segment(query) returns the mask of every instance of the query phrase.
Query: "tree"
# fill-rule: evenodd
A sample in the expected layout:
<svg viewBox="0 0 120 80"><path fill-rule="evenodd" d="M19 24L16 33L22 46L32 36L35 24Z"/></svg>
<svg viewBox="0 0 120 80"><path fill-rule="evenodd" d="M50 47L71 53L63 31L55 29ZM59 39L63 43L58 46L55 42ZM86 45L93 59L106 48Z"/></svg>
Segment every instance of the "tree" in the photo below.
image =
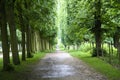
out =
<svg viewBox="0 0 120 80"><path fill-rule="evenodd" d="M7 13L7 20L9 25L10 33L10 41L12 52L13 56L12 54L13 58L13 63L16 65L20 64L20 61L18 51L18 44L17 40L16 29L15 16L14 9L15 1L13 0L9 1L6 1L7 9L6 7ZM9 12L9 13L8 14L8 12Z"/></svg>
<svg viewBox="0 0 120 80"><path fill-rule="evenodd" d="M0 40L2 40L2 44L3 56L3 70L7 71L11 69L9 68L10 66L9 67L10 63L9 52L9 46L8 35L7 30L6 17L5 3L5 0L0 0L0 13L1 11L0 16L0 23L1 31L1 35L2 39Z"/></svg>
<svg viewBox="0 0 120 80"><path fill-rule="evenodd" d="M95 0L95 11L94 15L95 25L94 26L96 27L93 27L93 32L95 36L96 45L96 49L97 53L96 51L97 55L97 56L101 55L101 48L102 38L102 34L101 23L102 25L101 18L101 0L97 0L96 2Z"/></svg>
<svg viewBox="0 0 120 80"><path fill-rule="evenodd" d="M0 25L2 41L3 53L4 70L8 70L10 66L9 55L9 46L11 45L13 59L13 63L16 65L21 63L20 62L18 52L18 36L15 34L17 33L16 30L17 28L20 32L21 30L22 42L22 60L26 60L26 49L27 51L27 57L30 58L34 55L31 54L34 53L38 51L42 51L41 48L44 48L44 50L51 49L56 44L55 39L56 41L57 29L55 22L55 17L56 13L55 12L56 8L55 7L56 5L55 0L50 1L40 0L31 0L33 1L25 0L26 1L20 0L10 0L12 1L6 0L0 0L0 12L1 10L0 17ZM8 41L9 36L10 37L10 42ZM8 37L8 32L10 32L10 36L9 35ZM8 26L9 28L6 27ZM44 42L41 42L42 41Z"/></svg>

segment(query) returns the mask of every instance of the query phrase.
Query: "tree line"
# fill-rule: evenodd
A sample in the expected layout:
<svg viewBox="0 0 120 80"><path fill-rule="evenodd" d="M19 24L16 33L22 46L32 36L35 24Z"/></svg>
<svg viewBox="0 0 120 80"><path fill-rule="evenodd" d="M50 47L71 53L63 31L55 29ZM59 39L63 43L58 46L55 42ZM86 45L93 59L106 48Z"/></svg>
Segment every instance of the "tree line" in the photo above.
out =
<svg viewBox="0 0 120 80"><path fill-rule="evenodd" d="M0 37L2 44L3 62L3 70L7 71L9 70L11 65L10 58L10 49L11 47L12 57L12 61L14 65L19 65L20 63L19 53L18 46L18 42L22 43L21 44L22 50L22 60L25 61L27 57L28 58L32 58L33 57L33 53L35 53L39 51L49 50L53 49L53 46L56 42L57 28L55 25L55 19L56 12L55 14L56 8L56 2L53 0L47 0L49 1L43 0L0 0L0 33L1 33ZM19 30L21 33L21 40L19 40L17 34L16 30Z"/></svg>
<svg viewBox="0 0 120 80"><path fill-rule="evenodd" d="M120 1L118 0L83 0L68 0L66 5L67 5L66 9L67 15L66 17L67 21L67 27L66 27L61 31L65 32L61 34L65 37L62 37L62 42L66 48L67 45L69 49L70 44L71 45L75 45L79 46L82 42L88 42L94 45L95 43L94 50L93 56L99 56L97 57L104 55L103 52L103 46L101 46L105 43L109 44L110 51L108 52L113 52L113 48L117 49L117 59L119 62L120 65L120 40L119 42L120 36L120 16Z"/></svg>

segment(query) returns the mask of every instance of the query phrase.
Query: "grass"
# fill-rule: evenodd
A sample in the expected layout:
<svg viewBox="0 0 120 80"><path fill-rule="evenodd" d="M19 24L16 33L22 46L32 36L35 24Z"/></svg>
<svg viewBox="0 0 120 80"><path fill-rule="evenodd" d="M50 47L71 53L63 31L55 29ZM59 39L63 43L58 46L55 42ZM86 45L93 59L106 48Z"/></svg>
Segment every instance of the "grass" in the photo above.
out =
<svg viewBox="0 0 120 80"><path fill-rule="evenodd" d="M83 49L82 51L69 51L71 55L78 58L82 60L86 63L91 67L92 67L97 71L104 75L109 79L107 80L120 80L120 70L114 68L114 67L100 59L95 57L91 57L90 51L88 49L87 53L85 50L85 53Z"/></svg>
<svg viewBox="0 0 120 80"><path fill-rule="evenodd" d="M71 55L80 59L84 61L83 62L87 63L89 66L93 68L97 71L104 75L109 79L107 80L120 80L120 70L118 69L117 69L111 65L104 61L99 58L93 57L91 57L92 53L91 55L92 51L92 48L89 43L84 43L80 45L80 47L79 51L71 50L68 51L67 49L66 52L67 50ZM113 64L117 64L116 63L118 64L118 60L115 56L115 58L112 58ZM108 46L107 44L104 44L104 49L108 52L109 51ZM117 51L114 47L113 49L114 54L116 57Z"/></svg>
<svg viewBox="0 0 120 80"><path fill-rule="evenodd" d="M32 70L28 67L37 63L37 61L38 61L45 56L45 52L40 53L42 52L35 54L33 58L27 58L27 60L26 61L22 61L20 65L15 65L14 68L15 66L15 71L9 72L4 72L0 71L0 80L24 80L23 76L24 77L23 75L26 74L23 72L29 72ZM2 59L0 59L0 70L2 70Z"/></svg>

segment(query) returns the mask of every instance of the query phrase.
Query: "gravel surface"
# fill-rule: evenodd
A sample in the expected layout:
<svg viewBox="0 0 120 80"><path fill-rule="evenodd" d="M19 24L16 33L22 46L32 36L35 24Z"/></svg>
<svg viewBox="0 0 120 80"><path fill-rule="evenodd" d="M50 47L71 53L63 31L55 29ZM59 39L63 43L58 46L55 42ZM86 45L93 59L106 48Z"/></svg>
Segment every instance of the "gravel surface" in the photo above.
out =
<svg viewBox="0 0 120 80"><path fill-rule="evenodd" d="M70 55L68 54L70 53L66 53L62 51L57 50L55 53L50 53L48 54L36 64L31 67L32 68L31 71L25 73L28 75L25 77L28 77L24 80L107 80L104 76L97 72L93 69L87 66L85 63L78 59L73 57Z"/></svg>

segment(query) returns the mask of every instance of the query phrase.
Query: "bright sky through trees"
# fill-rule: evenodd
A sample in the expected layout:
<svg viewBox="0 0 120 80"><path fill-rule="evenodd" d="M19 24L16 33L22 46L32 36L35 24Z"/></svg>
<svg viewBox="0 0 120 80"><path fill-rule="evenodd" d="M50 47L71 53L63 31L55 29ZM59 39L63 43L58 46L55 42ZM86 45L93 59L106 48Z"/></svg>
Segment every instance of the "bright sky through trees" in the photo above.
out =
<svg viewBox="0 0 120 80"><path fill-rule="evenodd" d="M64 27L65 29L66 25L67 19L66 21L67 14L67 10L66 12L67 8L67 6L66 8L67 4L65 0L57 0L57 11L56 24L58 28L58 41L59 45L61 42L62 32L61 32Z"/></svg>

